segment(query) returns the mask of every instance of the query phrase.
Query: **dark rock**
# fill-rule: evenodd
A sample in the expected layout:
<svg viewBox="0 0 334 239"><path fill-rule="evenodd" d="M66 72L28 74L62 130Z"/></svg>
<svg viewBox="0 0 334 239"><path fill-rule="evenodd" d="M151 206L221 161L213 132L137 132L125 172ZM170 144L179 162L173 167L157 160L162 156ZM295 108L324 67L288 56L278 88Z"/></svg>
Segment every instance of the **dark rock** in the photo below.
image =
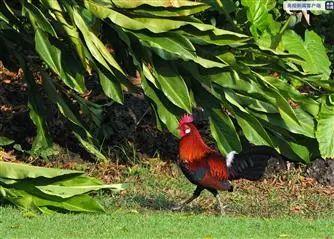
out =
<svg viewBox="0 0 334 239"><path fill-rule="evenodd" d="M277 158L273 157L270 160L269 158L268 164L266 168L265 175L265 177L271 177L275 175L280 172L288 170L287 169L287 163L289 163L281 158Z"/></svg>
<svg viewBox="0 0 334 239"><path fill-rule="evenodd" d="M313 161L306 171L308 176L315 178L319 183L326 185L334 186L334 160L330 159L326 160L320 158Z"/></svg>

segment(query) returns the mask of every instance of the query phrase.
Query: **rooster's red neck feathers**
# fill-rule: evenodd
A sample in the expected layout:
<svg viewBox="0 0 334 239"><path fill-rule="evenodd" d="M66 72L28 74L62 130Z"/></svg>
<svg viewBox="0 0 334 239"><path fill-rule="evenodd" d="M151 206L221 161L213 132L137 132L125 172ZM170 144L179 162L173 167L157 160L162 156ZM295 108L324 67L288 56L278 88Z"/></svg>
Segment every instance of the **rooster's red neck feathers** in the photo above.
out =
<svg viewBox="0 0 334 239"><path fill-rule="evenodd" d="M187 162L189 163L198 160L202 159L206 155L211 152L213 151L210 147L206 145L201 136L199 132L193 123L193 117L190 115L184 115L179 122L179 126L180 134L182 138L180 142L179 149L179 156L181 161Z"/></svg>

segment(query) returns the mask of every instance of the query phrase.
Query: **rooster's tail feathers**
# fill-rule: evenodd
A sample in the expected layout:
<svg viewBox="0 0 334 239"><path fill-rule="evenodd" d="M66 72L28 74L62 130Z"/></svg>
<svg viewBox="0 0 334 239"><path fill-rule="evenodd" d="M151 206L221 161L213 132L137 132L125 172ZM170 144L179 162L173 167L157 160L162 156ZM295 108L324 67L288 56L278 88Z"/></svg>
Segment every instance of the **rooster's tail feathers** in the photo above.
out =
<svg viewBox="0 0 334 239"><path fill-rule="evenodd" d="M257 180L261 178L264 174L267 165L270 158L272 157L279 156L276 152L268 147L261 146L253 147L246 152L242 152L239 154L237 154L233 151L227 155L226 160L227 167L229 168L229 180L233 180L242 178L250 180Z"/></svg>

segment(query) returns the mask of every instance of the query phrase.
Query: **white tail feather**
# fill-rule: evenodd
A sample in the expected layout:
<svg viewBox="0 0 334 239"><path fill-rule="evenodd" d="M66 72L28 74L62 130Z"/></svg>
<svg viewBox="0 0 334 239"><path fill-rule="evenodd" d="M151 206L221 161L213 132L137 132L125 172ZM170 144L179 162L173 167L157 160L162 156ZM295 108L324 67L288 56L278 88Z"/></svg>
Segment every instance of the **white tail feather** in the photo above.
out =
<svg viewBox="0 0 334 239"><path fill-rule="evenodd" d="M235 156L237 153L236 151L232 151L228 153L226 157L226 163L227 167L231 167L233 161Z"/></svg>

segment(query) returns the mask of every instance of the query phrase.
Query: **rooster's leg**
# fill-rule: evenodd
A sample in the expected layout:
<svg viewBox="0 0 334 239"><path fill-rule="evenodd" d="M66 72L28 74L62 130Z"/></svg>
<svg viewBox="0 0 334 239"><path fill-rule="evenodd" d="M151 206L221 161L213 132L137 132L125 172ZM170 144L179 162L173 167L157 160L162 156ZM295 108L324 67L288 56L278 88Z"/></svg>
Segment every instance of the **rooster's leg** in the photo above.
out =
<svg viewBox="0 0 334 239"><path fill-rule="evenodd" d="M204 189L202 187L198 186L197 187L193 193L193 195L191 197L181 204L173 207L172 206L172 210L175 211L180 210L185 206L200 196L201 193Z"/></svg>
<svg viewBox="0 0 334 239"><path fill-rule="evenodd" d="M224 216L225 212L224 210L227 205L223 206L223 205L220 198L220 195L217 191L217 193L215 197L216 197L220 210L222 216L223 214Z"/></svg>
<svg viewBox="0 0 334 239"><path fill-rule="evenodd" d="M209 190L215 197L217 201L221 214L222 215L224 215L225 214L224 209L225 209L227 205L223 206L222 202L221 201L219 192L216 190Z"/></svg>

